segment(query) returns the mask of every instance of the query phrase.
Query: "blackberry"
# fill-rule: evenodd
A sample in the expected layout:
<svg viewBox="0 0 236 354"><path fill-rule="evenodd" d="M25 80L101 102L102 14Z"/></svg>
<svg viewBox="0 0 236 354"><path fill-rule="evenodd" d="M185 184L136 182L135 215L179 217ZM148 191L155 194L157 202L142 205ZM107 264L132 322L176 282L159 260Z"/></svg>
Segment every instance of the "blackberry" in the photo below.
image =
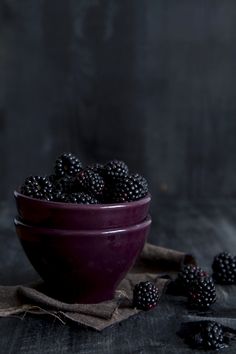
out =
<svg viewBox="0 0 236 354"><path fill-rule="evenodd" d="M60 191L64 193L70 193L73 189L75 179L71 177L67 176L65 176L61 178L57 179L54 175L50 176L50 177L52 181L54 190L57 192L58 191Z"/></svg>
<svg viewBox="0 0 236 354"><path fill-rule="evenodd" d="M63 203L67 202L68 195L62 191L60 190L53 190L52 195L52 200L56 202L65 202Z"/></svg>
<svg viewBox="0 0 236 354"><path fill-rule="evenodd" d="M218 323L213 321L209 321L205 320L206 321L188 322L182 324L181 329L178 334L184 339L186 343L190 345L193 349L214 350L218 350L226 347L226 338L224 334L224 327Z"/></svg>
<svg viewBox="0 0 236 354"><path fill-rule="evenodd" d="M189 307L198 309L199 310L207 310L216 300L216 291L214 283L212 277L200 277L193 281L187 292L188 300Z"/></svg>
<svg viewBox="0 0 236 354"><path fill-rule="evenodd" d="M72 193L67 196L66 201L67 202L71 203L84 204L98 204L98 201L96 199L89 195L83 192L80 192L76 193Z"/></svg>
<svg viewBox="0 0 236 354"><path fill-rule="evenodd" d="M105 184L103 178L97 173L96 173L89 169L83 169L77 176L75 182L75 188L74 186L75 191L84 191L96 197L102 196Z"/></svg>
<svg viewBox="0 0 236 354"><path fill-rule="evenodd" d="M144 185L142 181L138 179L135 175L130 175L124 177L115 184L114 185L112 193L112 198L114 202L125 202L134 201L142 198L146 196L147 194L147 190Z"/></svg>
<svg viewBox="0 0 236 354"><path fill-rule="evenodd" d="M193 282L199 278L204 277L206 277L208 274L199 267L191 265L188 265L184 267L181 272L179 272L177 280L178 284L183 290L185 293L189 287L190 288Z"/></svg>
<svg viewBox="0 0 236 354"><path fill-rule="evenodd" d="M212 350L219 349L223 347L224 347L224 338L222 325L218 323L213 321L204 321L201 327L200 336L201 334L202 340L202 345L204 349L214 349Z"/></svg>
<svg viewBox="0 0 236 354"><path fill-rule="evenodd" d="M116 181L128 175L129 172L128 167L123 161L115 160L111 160L113 161L110 161L104 166L103 173L104 178L108 180Z"/></svg>
<svg viewBox="0 0 236 354"><path fill-rule="evenodd" d="M223 284L235 284L236 282L236 258L234 257L230 254L226 252L222 252L215 257L212 265L213 273L213 277L216 282L216 283Z"/></svg>
<svg viewBox="0 0 236 354"><path fill-rule="evenodd" d="M39 199L48 200L52 200L52 196L53 186L49 179L50 178L38 176L31 176L25 179L25 181L21 188L21 193L27 196Z"/></svg>
<svg viewBox="0 0 236 354"><path fill-rule="evenodd" d="M149 281L145 281L147 282L141 282L138 284L136 284L133 293L133 306L137 308L138 309L146 311L151 309L152 308L156 307L159 299L159 291L157 287L151 282Z"/></svg>
<svg viewBox="0 0 236 354"><path fill-rule="evenodd" d="M146 192L147 195L149 190L148 186L148 183L146 179L144 177L137 173L131 175L138 181L138 182L142 184L143 187Z"/></svg>
<svg viewBox="0 0 236 354"><path fill-rule="evenodd" d="M101 175L102 175L104 167L102 164L98 163L93 163L95 164L91 164L86 167L86 169L92 170L92 171Z"/></svg>
<svg viewBox="0 0 236 354"><path fill-rule="evenodd" d="M54 172L55 170L55 175L59 178L66 176L74 176L82 169L82 165L78 158L70 153L64 153L60 156L59 156L55 163Z"/></svg>

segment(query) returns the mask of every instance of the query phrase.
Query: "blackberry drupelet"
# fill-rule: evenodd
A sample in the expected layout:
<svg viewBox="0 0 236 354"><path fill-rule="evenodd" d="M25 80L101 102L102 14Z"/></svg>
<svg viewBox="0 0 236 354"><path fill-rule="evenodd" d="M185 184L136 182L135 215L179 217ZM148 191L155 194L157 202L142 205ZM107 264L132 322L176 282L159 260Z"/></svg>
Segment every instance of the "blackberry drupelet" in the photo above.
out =
<svg viewBox="0 0 236 354"><path fill-rule="evenodd" d="M137 308L138 309L146 311L156 307L159 299L159 291L157 287L151 282L149 281L145 281L147 282L139 282L141 283L135 285L135 287L133 291L133 306Z"/></svg>
<svg viewBox="0 0 236 354"><path fill-rule="evenodd" d="M21 193L27 196L39 199L48 200L52 200L53 196L52 197L53 186L49 179L47 177L35 176L31 176L25 179L25 181L21 188Z"/></svg>
<svg viewBox="0 0 236 354"><path fill-rule="evenodd" d="M66 202L72 203L83 204L98 204L98 200L97 200L91 196L83 192L80 192L76 193L72 193L68 195L67 194Z"/></svg>
<svg viewBox="0 0 236 354"><path fill-rule="evenodd" d="M128 167L123 161L115 160L111 160L113 161L110 161L104 166L103 171L103 175L106 180L115 181L116 181L128 175L129 172Z"/></svg>
<svg viewBox="0 0 236 354"><path fill-rule="evenodd" d="M103 178L97 173L96 173L89 169L83 169L77 176L75 182L75 188L74 186L75 191L83 191L95 197L99 197L102 196L105 184Z"/></svg>
<svg viewBox="0 0 236 354"><path fill-rule="evenodd" d="M130 176L126 176L121 179L116 183L114 185L112 193L112 200L115 202L125 202L134 201L142 198L146 196L147 194L147 190L142 181L142 180L138 179L137 176L133 175L128 175Z"/></svg>
<svg viewBox="0 0 236 354"><path fill-rule="evenodd" d="M74 176L82 169L82 165L78 158L70 153L64 153L60 156L59 156L55 163L54 172L55 170L55 175L59 178L66 176Z"/></svg>
<svg viewBox="0 0 236 354"><path fill-rule="evenodd" d="M236 257L233 257L230 253L224 252L222 252L215 257L212 265L213 273L213 277L216 283L223 284L235 284L236 282Z"/></svg>
<svg viewBox="0 0 236 354"><path fill-rule="evenodd" d="M207 272L206 272L199 267L191 265L188 265L184 267L181 272L179 272L177 280L179 286L186 292L188 288L192 285L193 282L199 278L208 276Z"/></svg>
<svg viewBox="0 0 236 354"><path fill-rule="evenodd" d="M187 292L188 299L188 303L189 307L194 308L198 310L207 310L216 300L216 291L214 283L212 277L202 277L198 278L192 283Z"/></svg>

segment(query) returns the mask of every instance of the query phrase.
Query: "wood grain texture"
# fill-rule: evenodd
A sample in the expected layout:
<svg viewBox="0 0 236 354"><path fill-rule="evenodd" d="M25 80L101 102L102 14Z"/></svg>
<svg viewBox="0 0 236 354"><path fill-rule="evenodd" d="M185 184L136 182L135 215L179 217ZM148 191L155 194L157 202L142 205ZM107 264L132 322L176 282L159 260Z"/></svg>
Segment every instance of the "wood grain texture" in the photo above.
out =
<svg viewBox="0 0 236 354"><path fill-rule="evenodd" d="M45 317L34 317L28 313L24 318L10 318L0 319L0 353L6 354L10 353L35 354L47 353L114 354L158 354L180 354L201 353L189 349L175 333L179 328L181 322L196 319L195 315L187 311L183 298L165 295L158 308L154 310L123 322L100 333L71 324L64 325L56 320ZM193 203L180 202L168 203L159 206L158 210L153 210L153 225L149 240L156 244L192 253L196 256L200 265L209 270L214 255L224 249L236 254L236 203L227 201L223 202ZM32 282L39 278L26 258L15 234L12 224L12 217L14 213L9 207L2 205L0 212L0 241L1 245L0 262L0 284L20 284ZM218 287L218 301L209 317L217 320L236 329L236 286ZM235 354L235 343L223 353Z"/></svg>
<svg viewBox="0 0 236 354"><path fill-rule="evenodd" d="M236 49L235 44L236 23L233 18L236 11L236 1L198 1L132 0L128 1L110 0L31 1L1 0L0 5L0 137L1 167L4 171L0 178L0 194L2 199L10 199L13 190L27 175L45 173L49 170L54 158L63 151L72 151L88 162L96 160L104 161L114 157L125 159L132 168L145 174L150 182L152 193L159 198L165 197L191 199L236 196L235 174L236 128L235 114L236 110Z"/></svg>

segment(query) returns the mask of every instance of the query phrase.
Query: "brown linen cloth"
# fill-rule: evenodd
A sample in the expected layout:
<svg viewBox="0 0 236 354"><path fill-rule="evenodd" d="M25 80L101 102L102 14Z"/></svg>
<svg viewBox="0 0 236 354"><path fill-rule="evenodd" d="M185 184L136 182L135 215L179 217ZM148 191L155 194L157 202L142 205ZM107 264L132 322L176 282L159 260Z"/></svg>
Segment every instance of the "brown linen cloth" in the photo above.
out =
<svg viewBox="0 0 236 354"><path fill-rule="evenodd" d="M175 272L178 272L183 264L196 264L195 259L190 255L173 250L155 246L148 243L145 246L139 259L133 268L121 283L116 291L114 299L97 304L70 304L62 302L48 296L42 291L43 287L43 283L31 285L7 286L0 286L0 317L5 317L22 313L47 314L51 315L59 319L63 322L63 318L71 320L78 323L95 329L100 331L109 326L124 320L139 313L141 311L132 307L132 295L135 284L141 281L151 280L155 283L159 290L161 296L165 290L166 286L169 281L161 276Z"/></svg>

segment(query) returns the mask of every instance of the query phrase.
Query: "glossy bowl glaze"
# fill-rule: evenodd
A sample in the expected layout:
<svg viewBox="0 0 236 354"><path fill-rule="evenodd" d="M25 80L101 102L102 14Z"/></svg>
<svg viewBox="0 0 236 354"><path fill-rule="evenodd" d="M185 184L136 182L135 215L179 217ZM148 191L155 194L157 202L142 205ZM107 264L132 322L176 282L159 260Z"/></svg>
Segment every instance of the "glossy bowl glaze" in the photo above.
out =
<svg viewBox="0 0 236 354"><path fill-rule="evenodd" d="M150 229L151 219L149 216L145 221L133 226L107 230L90 230L84 231L47 229L35 227L24 224L15 218L15 226L22 245L31 263L47 284L49 293L64 301L70 302L87 303L95 303L111 299L113 298L115 289L133 265L142 250Z"/></svg>
<svg viewBox="0 0 236 354"><path fill-rule="evenodd" d="M147 217L151 198L150 195L137 201L115 204L102 204L88 205L67 203L51 202L28 197L15 191L14 194L18 213L21 219L28 224L42 227L69 230L67 229L76 230L80 229L87 230L108 229L134 225L143 221Z"/></svg>

